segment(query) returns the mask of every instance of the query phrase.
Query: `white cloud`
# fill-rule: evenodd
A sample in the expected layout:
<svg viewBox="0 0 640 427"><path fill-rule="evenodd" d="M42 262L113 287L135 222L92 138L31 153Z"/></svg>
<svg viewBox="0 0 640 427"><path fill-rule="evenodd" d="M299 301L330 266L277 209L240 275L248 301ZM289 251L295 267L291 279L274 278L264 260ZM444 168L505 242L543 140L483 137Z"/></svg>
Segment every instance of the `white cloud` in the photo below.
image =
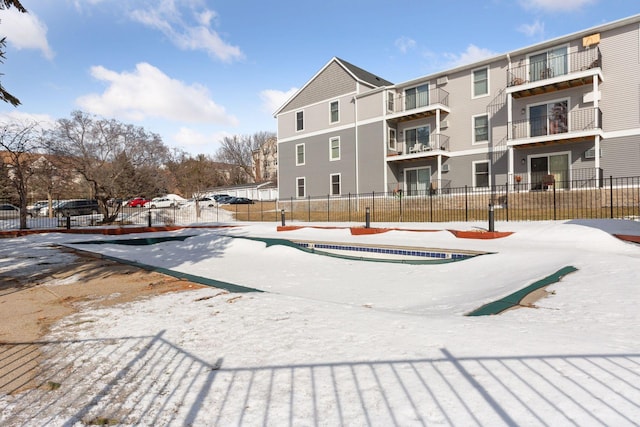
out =
<svg viewBox="0 0 640 427"><path fill-rule="evenodd" d="M540 10L546 12L571 11L579 10L586 6L596 3L597 0L524 0L520 0L520 4L524 9L531 10Z"/></svg>
<svg viewBox="0 0 640 427"><path fill-rule="evenodd" d="M0 121L5 122L14 122L28 124L36 122L42 129L51 129L55 126L56 120L50 116L46 114L38 114L22 112L23 111L11 110L13 111L0 112Z"/></svg>
<svg viewBox="0 0 640 427"><path fill-rule="evenodd" d="M158 4L147 4L144 9L133 10L130 14L131 19L149 27L159 30L173 43L179 48L185 50L204 50L211 56L225 62L243 59L244 55L239 47L226 43L217 32L211 28L211 23L217 16L216 12L208 9L194 10L194 4L188 11L188 19L184 19L178 5L184 5L173 0L165 0Z"/></svg>
<svg viewBox="0 0 640 427"><path fill-rule="evenodd" d="M444 54L450 60L449 66L453 68L454 67L460 66L476 62L496 55L496 53L487 49L480 48L472 44L467 47L466 51L460 54Z"/></svg>
<svg viewBox="0 0 640 427"><path fill-rule="evenodd" d="M404 37L397 38L394 44L398 48L401 53L405 54L410 50L416 47L416 41L407 37L402 36Z"/></svg>
<svg viewBox="0 0 640 427"><path fill-rule="evenodd" d="M173 121L180 121L192 123L212 123L236 126L239 122L234 116L227 114L224 108L218 105L210 98L207 88L198 84L188 85L178 80L171 78L155 67L147 63L138 63L135 71L118 73L101 66L95 66L91 68L92 77L109 84L102 94L90 94L80 97L76 101L79 106L89 112L109 117L119 117L139 121L149 118L161 118Z"/></svg>
<svg viewBox="0 0 640 427"><path fill-rule="evenodd" d="M10 45L19 50L24 49L33 49L40 50L45 58L50 60L54 58L54 53L49 45L47 38L47 28L45 24L41 22L35 14L31 13L21 13L14 8L8 9L0 10L0 18L2 22L0 26L0 31L2 35L7 37L7 40Z"/></svg>
<svg viewBox="0 0 640 427"><path fill-rule="evenodd" d="M280 108L288 100L298 91L298 88L292 88L285 92L271 89L264 90L260 92L260 96L263 101L263 109L267 112L272 114Z"/></svg>
<svg viewBox="0 0 640 427"><path fill-rule="evenodd" d="M529 37L534 37L543 36L544 32L544 24L537 19L534 23L530 24L523 24L518 27L518 31L524 34Z"/></svg>
<svg viewBox="0 0 640 427"><path fill-rule="evenodd" d="M215 154L219 146L219 142L225 137L233 136L229 133L225 132L220 132L209 134L202 133L190 128L181 127L177 133L172 136L175 143L185 151L193 153L195 152L209 154Z"/></svg>

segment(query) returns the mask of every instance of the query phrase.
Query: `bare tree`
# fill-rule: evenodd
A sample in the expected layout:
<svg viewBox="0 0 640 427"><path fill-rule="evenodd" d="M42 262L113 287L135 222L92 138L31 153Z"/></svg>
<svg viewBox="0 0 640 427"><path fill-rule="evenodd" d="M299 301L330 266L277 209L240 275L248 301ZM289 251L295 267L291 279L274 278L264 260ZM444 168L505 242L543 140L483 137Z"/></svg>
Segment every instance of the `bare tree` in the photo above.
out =
<svg viewBox="0 0 640 427"><path fill-rule="evenodd" d="M20 210L20 229L27 228L26 220L27 216L27 209L26 211L29 183L31 178L35 172L34 164L39 157L37 151L40 144L40 129L36 122L23 123L15 122L0 124L0 146L6 153L6 158L4 164L8 181L14 190L19 201L18 203Z"/></svg>
<svg viewBox="0 0 640 427"><path fill-rule="evenodd" d="M221 162L235 166L243 172L239 174L234 170L234 177L233 181L243 181L237 183L255 182L261 178L256 176L252 160L254 151L259 148L271 138L275 137L274 132L266 132L262 131L251 135L247 135L226 137L220 142L221 146L216 154L216 158ZM245 176L244 181L241 175Z"/></svg>
<svg viewBox="0 0 640 427"><path fill-rule="evenodd" d="M61 160L66 162L66 167L80 175L91 187L92 195L98 201L101 212L104 216L104 222L113 222L118 215L118 211L109 213L107 201L115 196L129 196L160 191L164 184L158 178L163 175L158 173L167 156L167 149L158 135L146 132L143 128L123 124L113 119L109 120L95 117L79 111L74 111L69 119L60 119L50 135L54 150Z"/></svg>
<svg viewBox="0 0 640 427"><path fill-rule="evenodd" d="M0 100L11 104L15 106L21 105L19 99L12 95L0 84ZM0 9L6 9L14 7L19 11L25 14L27 11L22 5L19 0L2 0L0 3ZM0 63L4 63L5 55L4 49L6 45L6 37L3 37L0 41Z"/></svg>

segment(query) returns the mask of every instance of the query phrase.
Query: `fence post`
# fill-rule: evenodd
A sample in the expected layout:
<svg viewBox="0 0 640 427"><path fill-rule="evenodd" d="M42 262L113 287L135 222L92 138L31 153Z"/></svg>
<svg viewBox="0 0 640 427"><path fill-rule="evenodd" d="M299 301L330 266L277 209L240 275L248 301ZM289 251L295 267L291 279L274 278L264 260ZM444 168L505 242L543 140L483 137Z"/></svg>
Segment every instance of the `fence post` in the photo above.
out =
<svg viewBox="0 0 640 427"><path fill-rule="evenodd" d="M430 221L432 224L433 220L433 192L429 191L429 196L430 214Z"/></svg>
<svg viewBox="0 0 640 427"><path fill-rule="evenodd" d="M465 198L465 222L468 222L468 187L466 184L464 188L465 190L465 194L464 192Z"/></svg>
<svg viewBox="0 0 640 427"><path fill-rule="evenodd" d="M612 184L613 180L611 174L610 177L610 218L612 219L614 218L613 213L613 186Z"/></svg>
<svg viewBox="0 0 640 427"><path fill-rule="evenodd" d="M351 222L351 195L349 191L348 196L348 221Z"/></svg>
<svg viewBox="0 0 640 427"><path fill-rule="evenodd" d="M372 208L373 214L375 217L375 193L376 192L372 191Z"/></svg>
<svg viewBox="0 0 640 427"><path fill-rule="evenodd" d="M556 185L554 180L553 187L553 219L556 220L557 220L556 206Z"/></svg>
<svg viewBox="0 0 640 427"><path fill-rule="evenodd" d="M310 195L307 197L308 201L308 222L311 222L311 199Z"/></svg>
<svg viewBox="0 0 640 427"><path fill-rule="evenodd" d="M508 181L505 185L505 196L506 214L506 222L510 221L509 220L509 188Z"/></svg>

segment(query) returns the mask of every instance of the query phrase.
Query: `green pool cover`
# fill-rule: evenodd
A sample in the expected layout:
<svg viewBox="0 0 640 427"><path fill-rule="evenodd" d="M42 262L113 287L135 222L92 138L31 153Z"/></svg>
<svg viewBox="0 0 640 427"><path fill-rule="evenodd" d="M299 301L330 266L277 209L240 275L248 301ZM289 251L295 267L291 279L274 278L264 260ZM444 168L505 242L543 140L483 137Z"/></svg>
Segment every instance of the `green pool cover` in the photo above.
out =
<svg viewBox="0 0 640 427"><path fill-rule="evenodd" d="M467 314L467 316L478 316L498 314L508 309L518 305L528 294L538 289L553 283L560 281L562 277L575 271L577 271L577 268L570 266L566 266L552 274L526 287L499 300L487 304Z"/></svg>

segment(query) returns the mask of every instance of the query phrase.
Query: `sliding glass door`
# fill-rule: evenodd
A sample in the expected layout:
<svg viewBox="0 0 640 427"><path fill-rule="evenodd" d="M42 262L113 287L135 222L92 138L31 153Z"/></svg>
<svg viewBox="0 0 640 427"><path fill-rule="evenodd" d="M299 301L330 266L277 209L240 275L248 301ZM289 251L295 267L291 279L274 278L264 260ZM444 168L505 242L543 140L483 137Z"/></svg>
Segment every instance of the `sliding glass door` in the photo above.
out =
<svg viewBox="0 0 640 427"><path fill-rule="evenodd" d="M431 169L427 166L426 168L404 169L405 183L405 193L407 196L416 195L425 195L430 186L430 181Z"/></svg>

